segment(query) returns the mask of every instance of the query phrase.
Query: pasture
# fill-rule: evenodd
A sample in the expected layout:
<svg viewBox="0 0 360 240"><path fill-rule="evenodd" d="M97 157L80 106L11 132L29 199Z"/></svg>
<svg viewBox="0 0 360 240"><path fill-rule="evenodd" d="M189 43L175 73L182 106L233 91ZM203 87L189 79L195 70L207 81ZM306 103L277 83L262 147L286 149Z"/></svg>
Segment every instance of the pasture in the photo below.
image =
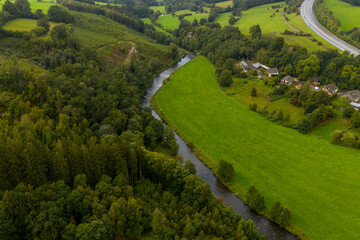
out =
<svg viewBox="0 0 360 240"><path fill-rule="evenodd" d="M29 0L27 1L31 4L30 5L32 12L35 12L37 8L38 9L42 9L43 13L46 14L51 5L56 5L56 1L42 0L41 1L35 0ZM2 6L5 2L5 0L1 0L3 1L0 1L0 8L2 11ZM14 2L13 0L10 1Z"/></svg>
<svg viewBox="0 0 360 240"><path fill-rule="evenodd" d="M339 19L341 23L341 27L346 31L350 30L355 27L360 27L360 7L358 6L352 6L351 4L337 0L323 0L322 4L323 3L325 7L332 11L335 17L335 18Z"/></svg>
<svg viewBox="0 0 360 240"><path fill-rule="evenodd" d="M152 6L149 8L155 11L153 12L157 12L158 11L162 14L166 14L165 7L166 6Z"/></svg>
<svg viewBox="0 0 360 240"><path fill-rule="evenodd" d="M6 23L3 27L5 30L14 31L30 31L37 27L37 20L33 19L27 19L19 18L17 19L16 19ZM59 23L49 22L51 26L50 28L54 27L56 25Z"/></svg>
<svg viewBox="0 0 360 240"><path fill-rule="evenodd" d="M226 8L229 6L232 7L233 5L233 1L230 0L230 1L219 2L215 4L217 7Z"/></svg>
<svg viewBox="0 0 360 240"><path fill-rule="evenodd" d="M168 84L159 91L155 98L159 108L166 116L171 125L176 127L202 151L210 160L205 160L208 165L214 169L220 159L224 159L232 163L236 173L233 182L229 185L239 196L244 196L244 190L253 185L264 195L266 204L268 208L277 200L290 209L293 215L290 228L294 230L294 226L312 239L360 239L360 211L358 207L360 203L360 167L359 150L334 145L320 139L316 136L302 134L295 130L283 127L265 119L256 113L251 111L219 89L215 79L215 70L211 63L204 57L200 56L173 74Z"/></svg>

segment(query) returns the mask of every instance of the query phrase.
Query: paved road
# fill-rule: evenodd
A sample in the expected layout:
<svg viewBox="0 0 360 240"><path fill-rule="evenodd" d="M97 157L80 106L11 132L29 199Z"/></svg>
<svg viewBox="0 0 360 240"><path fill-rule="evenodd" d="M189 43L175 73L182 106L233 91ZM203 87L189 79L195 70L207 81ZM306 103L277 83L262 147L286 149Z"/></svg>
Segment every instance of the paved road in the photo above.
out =
<svg viewBox="0 0 360 240"><path fill-rule="evenodd" d="M313 11L313 5L315 0L304 0L304 1L301 6L301 15L305 23L316 33L325 40L336 47L343 51L347 51L355 55L356 56L360 54L360 50L346 42L337 37L321 25L317 20Z"/></svg>

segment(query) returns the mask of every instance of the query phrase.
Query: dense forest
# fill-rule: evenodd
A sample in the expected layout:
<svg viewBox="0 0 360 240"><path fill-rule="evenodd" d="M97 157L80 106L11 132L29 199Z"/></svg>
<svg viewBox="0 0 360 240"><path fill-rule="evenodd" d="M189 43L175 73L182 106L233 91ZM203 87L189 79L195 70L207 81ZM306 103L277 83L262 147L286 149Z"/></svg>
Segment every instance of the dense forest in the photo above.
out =
<svg viewBox="0 0 360 240"><path fill-rule="evenodd" d="M156 74L180 59L180 52L176 46L160 46L146 36L154 37L133 12L106 6L90 8L91 3L64 1L62 5L51 6L46 17L32 15L27 0L18 0L13 3L8 1L2 16L9 17L2 23L21 17L37 19L37 28L30 32L17 32L1 30L0 49L0 232L0 239L110 239L126 237L133 239L149 235L157 239L261 239L253 223L245 221L231 209L226 207L214 197L208 185L200 177L190 173L191 164L186 167L181 166L181 157L176 157L178 148L172 131L151 115L151 110L140 108L141 97ZM115 48L106 45L98 48L84 46L84 37L78 38L79 30L112 37L132 35L135 42L136 51L131 51L124 42L115 43ZM98 16L90 17L70 12L67 8L105 16L100 24ZM111 28L112 21L119 22L116 34ZM49 20L59 23L50 28ZM112 63L111 58L120 59L117 63Z"/></svg>
<svg viewBox="0 0 360 240"><path fill-rule="evenodd" d="M353 5L360 6L360 1L358 0L342 0L342 1L349 3Z"/></svg>

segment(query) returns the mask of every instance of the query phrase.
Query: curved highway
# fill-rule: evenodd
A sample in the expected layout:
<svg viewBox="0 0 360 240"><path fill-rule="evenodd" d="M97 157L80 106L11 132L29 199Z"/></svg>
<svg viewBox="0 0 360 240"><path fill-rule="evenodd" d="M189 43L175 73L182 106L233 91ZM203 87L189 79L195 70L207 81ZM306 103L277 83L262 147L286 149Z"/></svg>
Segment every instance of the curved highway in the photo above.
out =
<svg viewBox="0 0 360 240"><path fill-rule="evenodd" d="M302 18L307 25L316 33L325 40L334 46L343 51L347 51L352 54L356 56L360 54L360 50L357 48L342 40L333 34L321 25L317 20L313 11L313 5L315 1L316 0L304 0L304 1L301 6L301 14Z"/></svg>

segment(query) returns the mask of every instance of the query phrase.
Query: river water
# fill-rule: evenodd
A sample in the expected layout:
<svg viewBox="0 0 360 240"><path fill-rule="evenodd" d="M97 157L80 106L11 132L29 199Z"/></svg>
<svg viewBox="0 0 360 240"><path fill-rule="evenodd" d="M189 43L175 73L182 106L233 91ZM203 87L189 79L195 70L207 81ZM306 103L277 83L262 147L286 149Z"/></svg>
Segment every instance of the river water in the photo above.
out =
<svg viewBox="0 0 360 240"><path fill-rule="evenodd" d="M253 211L245 204L235 194L230 191L218 180L210 169L199 159L195 155L191 148L189 148L181 138L175 133L175 137L179 146L179 154L181 154L184 160L190 160L195 164L197 173L205 181L209 184L214 195L221 198L227 206L232 206L234 210L246 220L252 220L255 224L260 234L265 234L269 240L294 240L298 239L286 230L273 223L263 216ZM180 62L164 71L157 76L155 78L151 86L149 87L144 95L141 103L142 107L150 107L150 99L161 86L164 79L170 76L172 72L192 60L196 56L193 54L187 54ZM157 119L161 120L158 114L152 109L152 115Z"/></svg>

